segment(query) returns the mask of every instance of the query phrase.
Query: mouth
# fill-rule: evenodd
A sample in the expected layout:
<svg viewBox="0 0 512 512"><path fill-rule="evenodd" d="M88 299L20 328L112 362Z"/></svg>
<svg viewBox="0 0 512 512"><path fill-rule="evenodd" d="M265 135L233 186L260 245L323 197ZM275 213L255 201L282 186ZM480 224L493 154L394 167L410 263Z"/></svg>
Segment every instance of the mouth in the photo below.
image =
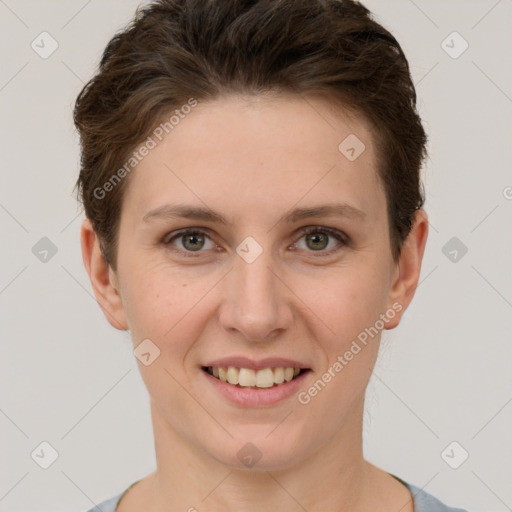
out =
<svg viewBox="0 0 512 512"><path fill-rule="evenodd" d="M233 387L255 389L264 389L275 388L292 381L304 374L311 371L309 368L279 367L270 367L257 370L249 368L229 366L203 366L202 370L222 382L229 384Z"/></svg>

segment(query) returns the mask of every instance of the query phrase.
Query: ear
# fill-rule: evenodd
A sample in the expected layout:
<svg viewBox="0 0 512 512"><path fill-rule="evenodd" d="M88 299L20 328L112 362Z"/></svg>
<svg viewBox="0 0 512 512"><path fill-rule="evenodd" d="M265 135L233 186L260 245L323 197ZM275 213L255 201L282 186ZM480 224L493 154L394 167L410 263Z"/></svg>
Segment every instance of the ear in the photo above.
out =
<svg viewBox="0 0 512 512"><path fill-rule="evenodd" d="M396 264L395 276L389 298L389 306L393 308L397 313L394 317L386 322L386 329L393 329L399 324L402 316L412 300L417 287L420 274L422 261L428 235L428 218L425 210L418 210L415 215L415 218L410 232L403 244L398 264Z"/></svg>
<svg viewBox="0 0 512 512"><path fill-rule="evenodd" d="M127 330L128 326L125 315L118 284L117 276L105 259L101 251L98 238L89 219L85 219L82 224L81 231L81 242L83 262L90 279L96 299L98 303L110 324L117 329L122 330Z"/></svg>

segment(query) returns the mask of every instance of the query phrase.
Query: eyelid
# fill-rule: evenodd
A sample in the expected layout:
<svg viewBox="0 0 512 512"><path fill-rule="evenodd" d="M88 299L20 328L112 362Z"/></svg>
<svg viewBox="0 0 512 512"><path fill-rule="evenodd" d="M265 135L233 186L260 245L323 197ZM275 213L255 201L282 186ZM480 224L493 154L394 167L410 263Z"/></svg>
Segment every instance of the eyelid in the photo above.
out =
<svg viewBox="0 0 512 512"><path fill-rule="evenodd" d="M337 229L319 225L314 225L310 226L306 226L298 230L302 238L305 234L309 234L315 232L323 232L331 235L347 243L349 239L347 235L343 232Z"/></svg>
<svg viewBox="0 0 512 512"><path fill-rule="evenodd" d="M184 228L174 231L165 234L161 241L165 244L169 244L172 240L181 236L196 234L207 235L211 239L212 239L211 235L211 231L207 228L201 227L191 227L189 228Z"/></svg>

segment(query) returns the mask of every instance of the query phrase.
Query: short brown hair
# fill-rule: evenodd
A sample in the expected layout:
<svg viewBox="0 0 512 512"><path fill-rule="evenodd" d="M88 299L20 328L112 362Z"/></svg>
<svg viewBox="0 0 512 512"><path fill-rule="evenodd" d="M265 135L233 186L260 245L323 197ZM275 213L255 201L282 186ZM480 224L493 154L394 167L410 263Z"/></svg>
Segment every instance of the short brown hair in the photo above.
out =
<svg viewBox="0 0 512 512"><path fill-rule="evenodd" d="M110 40L103 53L98 72L84 87L77 98L73 117L81 139L81 170L76 186L86 214L99 238L105 259L115 270L121 205L129 176L109 188L109 193L99 199L97 192L161 120L162 116L190 100L208 101L230 93L259 94L272 91L298 94L320 93L340 104L353 109L369 121L373 130L378 157L378 172L386 194L392 255L397 262L404 241L411 230L415 212L423 206L424 196L419 170L426 155L426 135L416 108L416 95L407 60L398 42L390 33L374 20L370 11L358 2L347 0L159 0L137 9L132 22Z"/></svg>

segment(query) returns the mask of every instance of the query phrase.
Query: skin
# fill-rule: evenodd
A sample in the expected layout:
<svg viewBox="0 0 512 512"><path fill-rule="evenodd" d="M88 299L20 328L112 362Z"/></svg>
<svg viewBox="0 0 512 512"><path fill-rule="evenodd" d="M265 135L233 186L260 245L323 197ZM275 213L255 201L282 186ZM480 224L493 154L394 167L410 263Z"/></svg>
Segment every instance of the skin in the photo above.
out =
<svg viewBox="0 0 512 512"><path fill-rule="evenodd" d="M392 259L384 191L376 173L377 158L371 129L361 116L349 115L321 96L226 96L210 102L200 102L132 172L122 207L116 272L105 263L89 220L83 222L81 237L84 262L97 299L110 323L118 329L129 329L135 346L149 337L161 353L148 367L137 361L150 396L158 469L129 490L119 504L118 512L187 510L232 511L290 510L385 511L413 512L411 496L406 487L382 470L364 460L362 452L362 425L364 394L379 351L380 331L306 406L299 403L295 395L275 405L262 408L245 408L228 403L204 377L200 366L211 359L238 354L257 359L274 356L295 358L312 369L300 390L307 390L350 346L359 333L371 326L396 303L402 308L384 327L394 329L414 296L428 233L427 214L420 209L397 264ZM219 211L232 224L167 217L145 222L141 219L152 209L177 202ZM365 217L320 216L289 223L277 220L292 208L318 206L328 203L347 203L363 211ZM300 230L307 226L327 227L345 233L350 239L346 245L331 236L320 240L320 249ZM352 132L365 143L366 150L351 163L337 147ZM236 247L249 235L261 245L263 253L250 265L237 254ZM263 454L257 464L249 469L240 462L236 453L249 441ZM188 227L204 229L206 241L188 245L180 236L170 240L176 231Z"/></svg>

